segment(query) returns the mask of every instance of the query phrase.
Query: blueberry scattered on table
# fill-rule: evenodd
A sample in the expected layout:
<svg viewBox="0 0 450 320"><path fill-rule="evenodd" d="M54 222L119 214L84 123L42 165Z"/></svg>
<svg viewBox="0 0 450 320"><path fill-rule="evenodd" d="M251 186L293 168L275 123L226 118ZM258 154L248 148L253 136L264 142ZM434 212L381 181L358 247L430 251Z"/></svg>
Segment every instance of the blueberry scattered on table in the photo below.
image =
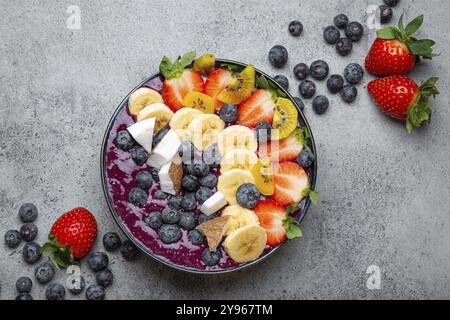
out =
<svg viewBox="0 0 450 320"><path fill-rule="evenodd" d="M277 68L281 68L282 67L287 63L288 57L288 53L285 47L280 45L275 45L277 46L272 47L269 52L269 60L272 65Z"/></svg>
<svg viewBox="0 0 450 320"><path fill-rule="evenodd" d="M138 173L136 177L136 182L138 186L139 187L144 190L147 190L151 188L153 184L154 181L152 176L149 172L145 171L142 171Z"/></svg>
<svg viewBox="0 0 450 320"><path fill-rule="evenodd" d="M189 241L193 244L195 245L199 245L203 243L204 243L205 239L204 235L198 230L196 229L189 231L188 236Z"/></svg>
<svg viewBox="0 0 450 320"><path fill-rule="evenodd" d="M176 210L180 210L182 207L181 205L183 197L180 195L173 195L175 196L171 196L171 197L168 201L168 206Z"/></svg>
<svg viewBox="0 0 450 320"><path fill-rule="evenodd" d="M397 5L399 1L400 0L383 0L383 2L387 5L391 7L393 7L397 6Z"/></svg>
<svg viewBox="0 0 450 320"><path fill-rule="evenodd" d="M346 56L352 52L353 46L352 42L349 38L343 37L344 38L340 38L336 43L336 50L338 54L342 56Z"/></svg>
<svg viewBox="0 0 450 320"><path fill-rule="evenodd" d="M299 92L302 97L306 99L312 98L315 94L316 90L316 86L315 83L309 80L303 80L299 85Z"/></svg>
<svg viewBox="0 0 450 320"><path fill-rule="evenodd" d="M339 29L335 26L329 26L324 29L323 36L324 40L329 44L335 44L340 37L341 36L340 33Z"/></svg>
<svg viewBox="0 0 450 320"><path fill-rule="evenodd" d="M349 22L349 21L348 17L344 14L340 14L335 17L334 17L333 21L336 27L337 27L340 29L345 29Z"/></svg>
<svg viewBox="0 0 450 320"><path fill-rule="evenodd" d="M348 84L344 86L340 92L340 95L344 102L350 103L354 101L356 99L357 95L357 89L354 85Z"/></svg>
<svg viewBox="0 0 450 320"><path fill-rule="evenodd" d="M176 225L168 224L163 224L159 230L159 237L162 242L166 244L169 244L174 243L180 240L182 235L182 233L180 227Z"/></svg>
<svg viewBox="0 0 450 320"><path fill-rule="evenodd" d="M164 137L170 130L170 128L168 127L164 127L154 135L152 143L153 147L154 147L161 142L161 141Z"/></svg>
<svg viewBox="0 0 450 320"><path fill-rule="evenodd" d="M327 81L327 86L328 90L332 93L337 93L343 88L344 84L344 79L341 75L335 74L334 74L330 76Z"/></svg>
<svg viewBox="0 0 450 320"><path fill-rule="evenodd" d="M28 277L20 277L16 282L16 284L15 285L18 292L19 293L28 293L31 291L33 284L32 285L32 280Z"/></svg>
<svg viewBox="0 0 450 320"><path fill-rule="evenodd" d="M355 85L361 82L363 78L364 74L364 70L362 66L356 63L352 63L348 65L347 65L344 70L344 76L347 81L351 84Z"/></svg>
<svg viewBox="0 0 450 320"><path fill-rule="evenodd" d="M41 246L38 244L34 242L30 242L25 244L22 250L22 257L25 262L29 264L33 264L37 262L41 257Z"/></svg>
<svg viewBox="0 0 450 320"><path fill-rule="evenodd" d="M310 73L313 78L317 80L322 80L326 78L328 76L329 72L329 67L327 63L325 61L321 60L317 60L312 63L310 67Z"/></svg>
<svg viewBox="0 0 450 320"><path fill-rule="evenodd" d="M354 42L358 42L361 38L363 36L364 30L362 25L358 22L350 22L347 26L345 30L345 33L348 38Z"/></svg>
<svg viewBox="0 0 450 320"><path fill-rule="evenodd" d="M293 98L295 102L302 112L303 110L304 112L305 107L304 103L302 99L298 97L295 97Z"/></svg>
<svg viewBox="0 0 450 320"><path fill-rule="evenodd" d="M188 193L184 195L182 201L182 206L183 210L188 211L192 211L196 208L197 204L195 193Z"/></svg>
<svg viewBox="0 0 450 320"><path fill-rule="evenodd" d="M144 222L145 220L146 225L155 230L159 228L160 228L163 223L163 219L162 218L161 213L160 213L156 211L153 211L149 213L149 215L145 218ZM178 210L176 209L171 209L174 210Z"/></svg>
<svg viewBox="0 0 450 320"><path fill-rule="evenodd" d="M220 164L221 158L221 156L217 144L212 144L205 149L202 155L202 157L203 161L211 167L216 167Z"/></svg>
<svg viewBox="0 0 450 320"><path fill-rule="evenodd" d="M296 65L293 70L294 76L299 80L303 80L307 78L309 74L309 66L304 63L300 63Z"/></svg>
<svg viewBox="0 0 450 320"><path fill-rule="evenodd" d="M303 30L303 26L301 22L297 20L296 20L289 22L289 26L288 28L289 32L292 36L296 37L300 36Z"/></svg>
<svg viewBox="0 0 450 320"><path fill-rule="evenodd" d="M20 229L20 234L22 238L25 242L29 242L34 240L37 236L38 232L38 230L37 226L33 223L25 223Z"/></svg>
<svg viewBox="0 0 450 320"><path fill-rule="evenodd" d="M215 218L213 215L209 216L204 214L200 214L197 220L198 224L199 225L203 223L211 220Z"/></svg>
<svg viewBox="0 0 450 320"><path fill-rule="evenodd" d="M202 260L206 265L211 267L217 265L219 262L222 256L222 255L220 251L212 251L208 248L205 248L202 254Z"/></svg>
<svg viewBox="0 0 450 320"><path fill-rule="evenodd" d="M112 252L118 250L121 246L122 242L118 234L114 232L107 232L103 237L103 245L106 250L110 252Z"/></svg>
<svg viewBox="0 0 450 320"><path fill-rule="evenodd" d="M34 222L36 219L38 215L38 210L35 205L34 205L30 203L25 203L27 204L22 205L19 210L19 214L18 214L20 219L23 223L27 223Z"/></svg>
<svg viewBox="0 0 450 320"><path fill-rule="evenodd" d="M270 140L272 127L270 123L263 121L258 123L255 129L257 141L260 143L265 143Z"/></svg>
<svg viewBox="0 0 450 320"><path fill-rule="evenodd" d="M64 300L65 296L65 287L58 283L50 283L47 287L45 292L45 296L47 300Z"/></svg>
<svg viewBox="0 0 450 320"><path fill-rule="evenodd" d="M234 124L238 117L238 111L237 106L230 104L225 104L219 111L219 115L222 120L227 124Z"/></svg>
<svg viewBox="0 0 450 320"><path fill-rule="evenodd" d="M286 90L290 89L289 88L289 81L287 77L283 75L276 75L274 78L275 81L282 87Z"/></svg>
<svg viewBox="0 0 450 320"><path fill-rule="evenodd" d="M22 239L19 231L15 230L9 230L5 233L4 238L4 240L7 247L13 249L15 248L21 243Z"/></svg>
<svg viewBox="0 0 450 320"><path fill-rule="evenodd" d="M116 137L116 144L118 148L124 151L128 151L132 149L136 144L136 142L129 132L126 130L122 130L124 131L119 131Z"/></svg>
<svg viewBox="0 0 450 320"><path fill-rule="evenodd" d="M183 189L190 192L194 192L198 190L199 186L199 182L197 177L192 175L185 175L182 179L182 185Z"/></svg>
<svg viewBox="0 0 450 320"><path fill-rule="evenodd" d="M154 194L155 195L153 195L156 200L164 200L168 198L169 196L170 195L160 190L156 190Z"/></svg>
<svg viewBox="0 0 450 320"><path fill-rule="evenodd" d="M107 254L103 252L94 252L90 254L89 255L87 261L88 265L92 271L97 272L103 270L107 268L109 263L109 259Z"/></svg>
<svg viewBox="0 0 450 320"><path fill-rule="evenodd" d="M112 272L108 269L104 269L106 270L102 270L96 273L95 276L97 284L105 288L111 285L114 277Z"/></svg>
<svg viewBox="0 0 450 320"><path fill-rule="evenodd" d="M193 168L193 174L198 177L203 177L209 174L210 172L210 168L208 164L202 161L203 162L198 163L194 163Z"/></svg>
<svg viewBox="0 0 450 320"><path fill-rule="evenodd" d="M383 24L389 23L391 20L393 16L393 11L391 7L386 5L381 5L379 6L380 14L380 22Z"/></svg>
<svg viewBox="0 0 450 320"><path fill-rule="evenodd" d="M33 297L28 293L20 293L15 299L15 300L20 301L29 301L33 300Z"/></svg>
<svg viewBox="0 0 450 320"><path fill-rule="evenodd" d="M106 289L99 285L90 285L86 290L85 295L87 300L96 301L104 300L106 295Z"/></svg>
<svg viewBox="0 0 450 320"><path fill-rule="evenodd" d="M216 187L217 186L218 178L213 174L208 174L208 175L199 179L200 186L212 189Z"/></svg>
<svg viewBox="0 0 450 320"><path fill-rule="evenodd" d="M177 210L173 209L169 207L165 207L161 214L162 220L162 221L167 224L176 224L179 222L180 218L180 212Z"/></svg>
<svg viewBox="0 0 450 320"><path fill-rule="evenodd" d="M81 293L84 289L86 285L86 282L83 276L80 275L78 278L71 278L70 288L68 288L69 292L70 292L75 295L77 295Z"/></svg>
<svg viewBox="0 0 450 320"><path fill-rule="evenodd" d="M55 270L52 264L48 262L43 262L36 267L34 272L36 280L41 284L45 284L51 281L55 275Z"/></svg>
<svg viewBox="0 0 450 320"><path fill-rule="evenodd" d="M250 183L245 183L240 186L237 190L236 195L236 199L239 204L243 207L249 209L253 209L256 205L260 199L261 195L258 189L254 184Z"/></svg>
<svg viewBox="0 0 450 320"><path fill-rule="evenodd" d="M120 251L122 256L126 261L130 261L134 259L138 254L139 252L135 245L129 240L125 240L124 242L123 240L122 246Z"/></svg>
<svg viewBox="0 0 450 320"><path fill-rule="evenodd" d="M315 113L320 115L325 113L328 109L329 105L329 101L327 97L322 95L318 95L320 96L315 97L312 104L312 107L315 112Z"/></svg>
<svg viewBox="0 0 450 320"><path fill-rule="evenodd" d="M131 190L128 198L130 203L131 203L138 207L142 207L147 203L148 197L146 191L140 188L136 187Z"/></svg>
<svg viewBox="0 0 450 320"><path fill-rule="evenodd" d="M146 162L148 158L148 152L142 147L138 146L131 149L131 157L137 166L143 166Z"/></svg>
<svg viewBox="0 0 450 320"><path fill-rule="evenodd" d="M196 198L198 202L200 205L204 203L207 200L214 194L212 190L206 187L200 187L196 193Z"/></svg>
<svg viewBox="0 0 450 320"><path fill-rule="evenodd" d="M181 212L180 217L179 223L178 223L181 228L185 230L191 230L195 228L197 222L195 216L192 212Z"/></svg>
<svg viewBox="0 0 450 320"><path fill-rule="evenodd" d="M311 167L313 163L315 158L313 153L312 152L309 148L307 148L300 152L297 158L297 160L298 164L304 168L309 168Z"/></svg>

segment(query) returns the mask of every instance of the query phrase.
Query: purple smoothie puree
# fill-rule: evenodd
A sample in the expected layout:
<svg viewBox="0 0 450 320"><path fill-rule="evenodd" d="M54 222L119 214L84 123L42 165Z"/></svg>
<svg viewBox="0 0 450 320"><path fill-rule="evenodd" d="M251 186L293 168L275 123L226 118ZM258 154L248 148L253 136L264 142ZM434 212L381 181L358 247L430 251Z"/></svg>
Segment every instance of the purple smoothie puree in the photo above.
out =
<svg viewBox="0 0 450 320"><path fill-rule="evenodd" d="M135 206L128 201L128 194L136 186L135 177L141 170L150 172L151 167L145 165L140 167L135 164L129 153L118 149L115 144L115 140L117 133L135 123L135 117L129 114L126 102L117 115L108 134L104 162L104 169L106 188L111 205L115 210L123 227L127 228L137 241L158 259L185 269L197 271L220 271L234 269L240 265L232 260L226 253L220 245L218 249L222 252L222 257L218 265L211 267L206 266L201 258L203 250L207 247L206 243L199 245L193 245L188 239L188 231L182 230L183 235L179 242L172 244L164 244L159 238L157 232L146 225L144 221L146 215L155 210L161 212L167 205L168 200L160 200L154 199L153 195L160 188L159 183L154 183L150 190L147 204L141 208ZM161 77L156 77L143 85L160 92L162 88L162 81ZM273 247L267 246L260 259L272 251ZM196 217L201 214L199 205L194 211ZM217 217L221 213L216 213ZM214 172L218 175L218 171Z"/></svg>

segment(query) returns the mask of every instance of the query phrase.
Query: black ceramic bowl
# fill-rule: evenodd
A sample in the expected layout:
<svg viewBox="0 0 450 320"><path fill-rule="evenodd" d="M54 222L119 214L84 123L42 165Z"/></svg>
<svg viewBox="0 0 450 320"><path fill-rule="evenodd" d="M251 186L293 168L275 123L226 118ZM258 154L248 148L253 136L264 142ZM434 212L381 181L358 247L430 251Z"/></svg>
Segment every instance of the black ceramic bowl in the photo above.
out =
<svg viewBox="0 0 450 320"><path fill-rule="evenodd" d="M103 140L101 154L101 179L103 190L108 206L113 217L126 236L142 251L147 255L166 265L179 270L195 273L206 274L211 274L224 273L238 270L252 266L265 259L279 249L285 242L268 250L256 260L243 264L238 264L223 268L209 268L204 269L188 266L172 261L149 246L146 237L140 231L143 223L142 218L142 212L140 219L138 213L125 210L119 206L127 200L121 201L117 201L118 193L122 192L119 186L123 180L132 180L132 177L125 177L111 173L111 154L115 155L113 143L113 139L117 130L122 130L132 123L128 120L129 123L119 123L124 120L118 119L124 114L126 110L128 99L132 92L141 87L148 86L152 83L161 83L163 79L160 73L155 73L149 77L131 91L119 105L115 111L107 127ZM314 165L308 172L312 190L315 188L317 173L317 154L314 139L309 125L303 113L290 94L275 82L270 76L263 72L256 69L256 73L258 76L262 75L276 84L279 90L285 93L287 98L291 100L298 109L299 117L299 125L306 126L311 134L308 144L310 148L316 157ZM305 198L300 205L301 211L297 217L300 223L303 220L309 209L311 204L309 198ZM224 64L234 65L239 69L245 68L246 64L234 61L222 59L217 59L217 65L218 67ZM161 89L151 85L156 90Z"/></svg>

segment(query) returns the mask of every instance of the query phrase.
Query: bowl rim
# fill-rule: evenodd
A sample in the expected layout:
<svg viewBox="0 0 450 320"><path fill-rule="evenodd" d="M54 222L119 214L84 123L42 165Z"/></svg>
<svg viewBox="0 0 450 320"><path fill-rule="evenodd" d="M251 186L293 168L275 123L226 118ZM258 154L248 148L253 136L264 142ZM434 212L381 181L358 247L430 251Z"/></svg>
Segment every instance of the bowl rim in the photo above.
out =
<svg viewBox="0 0 450 320"><path fill-rule="evenodd" d="M107 178L105 172L106 148L111 131L117 116L127 104L130 95L138 89L142 87L151 80L162 76L160 72L155 72L148 77L128 93L116 108L109 121L103 137L100 159L101 180L103 193L107 203L110 212L118 226L128 239L141 251L148 256L168 267L181 271L196 274L211 275L228 273L248 268L253 266L265 260L288 242L286 241L273 248L269 252L255 260L238 266L233 268L222 270L213 270L209 271L193 269L175 264L159 257L152 252L139 241L136 238L129 230L120 217L112 203L107 187ZM315 156L315 160L311 172L310 178L311 190L315 189L317 177L317 161L318 163L317 151L313 134L310 126L303 112L297 104L291 94L280 85L270 76L259 69L255 68L255 73L263 76L274 83L280 91L282 91L294 104L303 123L307 128L311 136L309 146ZM242 63L237 61L226 59L216 58L216 65L225 64L236 65L244 69L248 64ZM303 221L311 206L311 200L306 198L301 214L298 218L299 224Z"/></svg>

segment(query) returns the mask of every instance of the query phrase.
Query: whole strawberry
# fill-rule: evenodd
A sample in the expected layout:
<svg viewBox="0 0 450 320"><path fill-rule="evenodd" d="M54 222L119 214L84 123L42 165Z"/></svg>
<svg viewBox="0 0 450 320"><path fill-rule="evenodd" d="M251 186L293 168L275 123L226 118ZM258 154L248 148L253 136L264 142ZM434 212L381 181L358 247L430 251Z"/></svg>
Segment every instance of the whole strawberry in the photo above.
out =
<svg viewBox="0 0 450 320"><path fill-rule="evenodd" d="M95 218L87 209L81 208L76 208L60 216L53 225L48 237L50 241L43 246L42 251L48 255L57 268L63 268L69 265L78 263L77 260L87 255L96 240L97 234L97 224Z"/></svg>
<svg viewBox="0 0 450 320"><path fill-rule="evenodd" d="M406 126L409 133L411 133L414 127L420 127L422 123L429 120L432 112L430 106L429 98L440 93L435 86L438 78L434 77L424 82L420 87L412 80L406 76L400 75L377 79L372 81L368 85L368 91L377 106L386 114L394 118L401 120L406 120Z"/></svg>
<svg viewBox="0 0 450 320"><path fill-rule="evenodd" d="M384 28L377 31L377 37L368 54L365 61L365 66L368 72L377 75L385 76L406 74L413 69L416 63L421 59L431 59L436 56L433 52L434 41L429 39L423 39L419 40L412 36L420 27L423 22L423 14L413 20L405 28L403 25L403 16L401 17L397 28L390 26Z"/></svg>

